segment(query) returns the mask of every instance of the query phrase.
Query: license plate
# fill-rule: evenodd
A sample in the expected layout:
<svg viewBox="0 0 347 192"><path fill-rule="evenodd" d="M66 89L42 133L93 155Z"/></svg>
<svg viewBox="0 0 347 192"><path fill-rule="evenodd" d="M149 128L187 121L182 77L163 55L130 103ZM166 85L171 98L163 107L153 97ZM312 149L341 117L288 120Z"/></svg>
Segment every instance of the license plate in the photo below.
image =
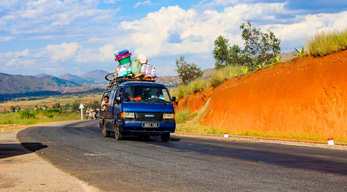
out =
<svg viewBox="0 0 347 192"><path fill-rule="evenodd" d="M159 124L157 123L144 123L141 125L145 128L158 128L159 126Z"/></svg>

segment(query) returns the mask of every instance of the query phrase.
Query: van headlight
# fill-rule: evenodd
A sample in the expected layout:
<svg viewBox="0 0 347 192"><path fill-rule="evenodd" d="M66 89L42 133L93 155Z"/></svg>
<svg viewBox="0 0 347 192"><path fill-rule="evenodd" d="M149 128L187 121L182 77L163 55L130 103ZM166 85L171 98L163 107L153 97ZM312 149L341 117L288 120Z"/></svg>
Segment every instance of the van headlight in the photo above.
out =
<svg viewBox="0 0 347 192"><path fill-rule="evenodd" d="M133 112L122 112L121 114L121 118L135 118L135 113Z"/></svg>
<svg viewBox="0 0 347 192"><path fill-rule="evenodd" d="M163 119L174 119L175 118L175 114L173 113L164 113L163 115Z"/></svg>

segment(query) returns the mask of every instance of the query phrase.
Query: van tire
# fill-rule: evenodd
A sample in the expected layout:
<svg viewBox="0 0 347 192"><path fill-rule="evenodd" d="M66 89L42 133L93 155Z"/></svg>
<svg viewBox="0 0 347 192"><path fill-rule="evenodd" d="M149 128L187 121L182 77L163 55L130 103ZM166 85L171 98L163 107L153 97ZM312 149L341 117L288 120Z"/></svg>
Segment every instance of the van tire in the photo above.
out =
<svg viewBox="0 0 347 192"><path fill-rule="evenodd" d="M103 127L104 121L102 119L101 123L99 119L99 128L102 129Z"/></svg>
<svg viewBox="0 0 347 192"><path fill-rule="evenodd" d="M170 138L170 133L161 133L161 141L164 142L168 142Z"/></svg>
<svg viewBox="0 0 347 192"><path fill-rule="evenodd" d="M115 140L117 141L122 139L123 137L122 133L119 131L119 127L118 127L117 123L114 124L115 136Z"/></svg>
<svg viewBox="0 0 347 192"><path fill-rule="evenodd" d="M105 123L103 123L102 133L104 137L110 137L110 133L106 128Z"/></svg>

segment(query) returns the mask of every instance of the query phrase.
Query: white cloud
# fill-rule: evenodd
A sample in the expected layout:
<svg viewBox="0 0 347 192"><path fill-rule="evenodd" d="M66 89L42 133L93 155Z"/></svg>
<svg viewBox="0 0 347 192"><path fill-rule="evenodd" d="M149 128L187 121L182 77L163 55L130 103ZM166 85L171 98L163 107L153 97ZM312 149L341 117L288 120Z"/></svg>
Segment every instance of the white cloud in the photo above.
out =
<svg viewBox="0 0 347 192"><path fill-rule="evenodd" d="M195 10L191 9L186 11L177 6L167 7L162 7L159 11L148 14L147 17L131 22L122 22L120 26L121 30L128 30L129 35L126 37L136 49L136 53L145 52L150 56L166 55L189 54L210 54L213 47L213 43L217 36L222 35L230 39L232 43L238 44L242 43L240 35L239 27L241 23L251 19L263 18L265 20L274 20L274 15L287 12L284 8L284 4L278 3L271 4L259 4L249 5L243 4L225 8L221 13L213 10L207 10L200 14ZM177 42L174 43L172 38L169 37L173 34Z"/></svg>
<svg viewBox="0 0 347 192"><path fill-rule="evenodd" d="M108 23L110 24L113 16L121 9L108 10L98 9L97 7L99 3L99 0L77 1L64 0L66 1L52 0L48 1L42 0L39 1L29 0L27 1L21 1L21 3L13 5L15 8L6 8L7 12L4 16L0 17L0 26L8 26L5 28L0 29L10 35L19 35L24 34L31 35L27 38L32 38L36 36L43 36L64 34L68 34L72 32L82 34L84 26L100 26Z"/></svg>
<svg viewBox="0 0 347 192"><path fill-rule="evenodd" d="M40 56L44 56L42 54L46 55L48 57L54 61L65 61L68 59L70 59L75 56L76 53L80 46L80 44L75 42L71 42L73 43L63 43L59 45L48 45L45 49L45 50L40 53Z"/></svg>
<svg viewBox="0 0 347 192"><path fill-rule="evenodd" d="M147 0L142 2L141 1L136 3L134 6L134 8L138 8L140 6L148 4L152 4L151 0Z"/></svg>
<svg viewBox="0 0 347 192"><path fill-rule="evenodd" d="M103 0L104 3L109 4L116 4L116 2L119 2L123 0Z"/></svg>
<svg viewBox="0 0 347 192"><path fill-rule="evenodd" d="M6 42L11 40L15 38L14 36L0 36L0 42Z"/></svg>

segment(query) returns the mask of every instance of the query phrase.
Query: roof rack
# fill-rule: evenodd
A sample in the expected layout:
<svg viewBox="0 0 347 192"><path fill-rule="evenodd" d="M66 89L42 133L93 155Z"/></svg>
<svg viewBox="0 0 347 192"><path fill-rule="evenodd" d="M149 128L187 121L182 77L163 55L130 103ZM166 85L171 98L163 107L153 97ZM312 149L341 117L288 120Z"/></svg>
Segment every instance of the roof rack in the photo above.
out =
<svg viewBox="0 0 347 192"><path fill-rule="evenodd" d="M134 81L138 81L153 82L155 82L155 79L153 78L144 76L140 74L135 76L132 74L130 74L126 76L122 77L118 77L116 72L113 72L106 75L105 74L105 79L110 82L109 83L106 88L106 89L111 87L120 86L118 85L124 82ZM112 79L111 79L108 77L112 75L113 75Z"/></svg>

